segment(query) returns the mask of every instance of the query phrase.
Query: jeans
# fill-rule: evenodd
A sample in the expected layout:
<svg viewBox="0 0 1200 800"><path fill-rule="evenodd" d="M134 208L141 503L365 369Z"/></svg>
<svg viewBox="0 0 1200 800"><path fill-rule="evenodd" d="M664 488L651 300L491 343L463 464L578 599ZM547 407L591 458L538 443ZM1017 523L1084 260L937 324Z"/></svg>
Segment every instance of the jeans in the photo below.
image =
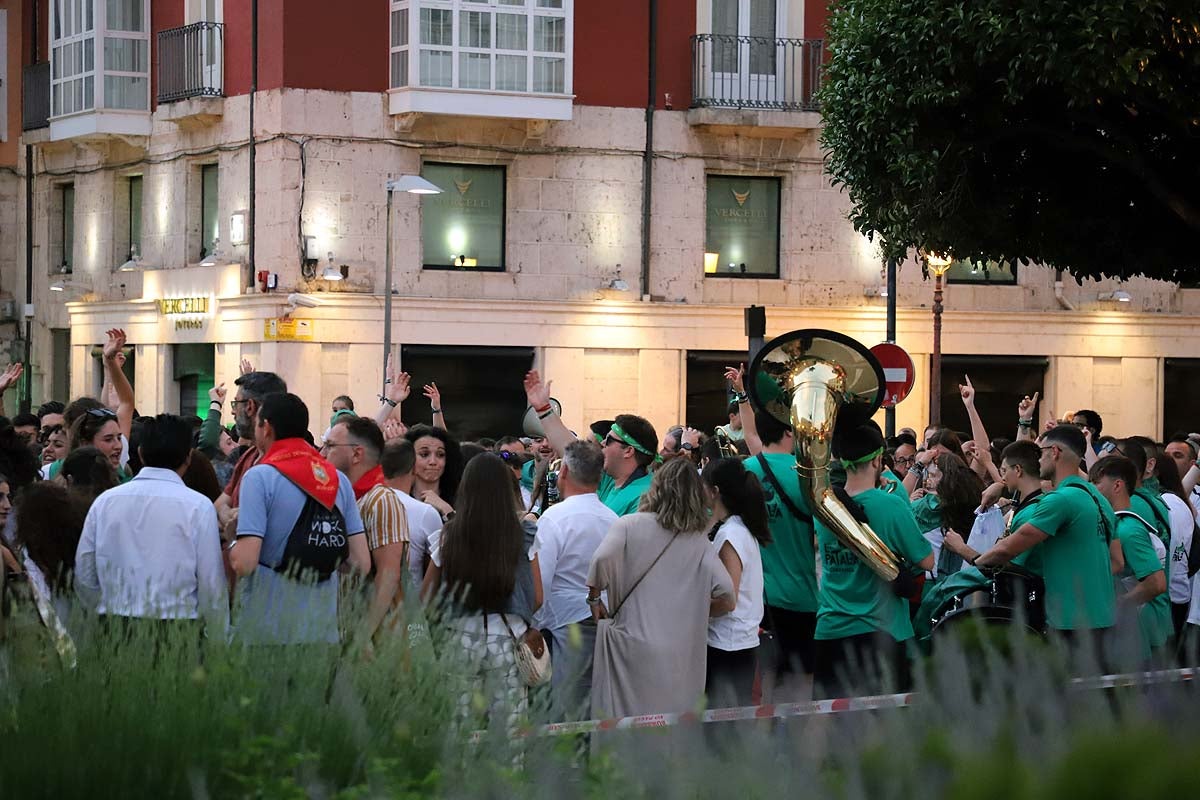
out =
<svg viewBox="0 0 1200 800"><path fill-rule="evenodd" d="M590 712L593 660L597 628L594 622L589 619L582 622L572 623L549 631L549 641L551 648L552 667L551 690L556 709L564 720L587 719Z"/></svg>

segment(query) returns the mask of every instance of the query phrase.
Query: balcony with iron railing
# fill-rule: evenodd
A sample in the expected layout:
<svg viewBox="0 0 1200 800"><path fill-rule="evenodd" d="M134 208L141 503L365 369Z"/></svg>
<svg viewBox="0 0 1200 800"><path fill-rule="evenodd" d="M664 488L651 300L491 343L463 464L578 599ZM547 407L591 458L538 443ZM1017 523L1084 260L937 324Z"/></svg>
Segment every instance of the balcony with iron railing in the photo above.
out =
<svg viewBox="0 0 1200 800"><path fill-rule="evenodd" d="M48 127L51 108L51 66L48 61L25 66L22 75L22 131L30 131Z"/></svg>
<svg viewBox="0 0 1200 800"><path fill-rule="evenodd" d="M223 24L212 22L198 22L177 28L161 31L158 35L157 102L163 104L194 98L223 97Z"/></svg>
<svg viewBox="0 0 1200 800"><path fill-rule="evenodd" d="M820 110L817 94L823 72L824 42L820 39L799 39L711 34L691 36L693 61L693 109L730 109L746 111L789 112L811 115ZM810 127L816 123L805 123L800 127Z"/></svg>

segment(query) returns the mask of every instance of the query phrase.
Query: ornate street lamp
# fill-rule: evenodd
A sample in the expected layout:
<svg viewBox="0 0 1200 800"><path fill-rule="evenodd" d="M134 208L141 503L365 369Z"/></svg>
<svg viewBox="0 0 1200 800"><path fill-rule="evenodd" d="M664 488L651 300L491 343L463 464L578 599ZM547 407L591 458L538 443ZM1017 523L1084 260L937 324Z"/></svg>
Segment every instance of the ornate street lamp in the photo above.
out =
<svg viewBox="0 0 1200 800"><path fill-rule="evenodd" d="M940 425L941 379L941 337L943 302L943 278L954 261L948 254L932 252L923 254L928 268L935 276L934 302L932 310L933 314L933 349L931 361L930 408L929 425Z"/></svg>

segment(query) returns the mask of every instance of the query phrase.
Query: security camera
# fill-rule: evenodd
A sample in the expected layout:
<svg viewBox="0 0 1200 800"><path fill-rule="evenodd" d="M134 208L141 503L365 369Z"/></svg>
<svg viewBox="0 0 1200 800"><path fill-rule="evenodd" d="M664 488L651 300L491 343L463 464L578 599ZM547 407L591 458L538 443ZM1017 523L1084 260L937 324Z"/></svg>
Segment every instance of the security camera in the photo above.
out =
<svg viewBox="0 0 1200 800"><path fill-rule="evenodd" d="M322 301L309 295L298 293L292 293L287 296L287 301L289 305L298 307L315 308L322 305Z"/></svg>

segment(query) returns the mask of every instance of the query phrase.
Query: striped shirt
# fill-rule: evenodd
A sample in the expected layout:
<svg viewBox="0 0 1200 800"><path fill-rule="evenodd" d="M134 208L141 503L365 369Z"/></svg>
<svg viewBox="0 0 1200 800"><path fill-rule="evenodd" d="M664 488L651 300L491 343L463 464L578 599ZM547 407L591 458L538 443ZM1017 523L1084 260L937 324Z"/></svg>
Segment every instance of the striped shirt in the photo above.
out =
<svg viewBox="0 0 1200 800"><path fill-rule="evenodd" d="M407 543L409 538L407 515L403 504L392 489L385 485L381 484L373 487L357 502L362 519L370 551L390 544Z"/></svg>

